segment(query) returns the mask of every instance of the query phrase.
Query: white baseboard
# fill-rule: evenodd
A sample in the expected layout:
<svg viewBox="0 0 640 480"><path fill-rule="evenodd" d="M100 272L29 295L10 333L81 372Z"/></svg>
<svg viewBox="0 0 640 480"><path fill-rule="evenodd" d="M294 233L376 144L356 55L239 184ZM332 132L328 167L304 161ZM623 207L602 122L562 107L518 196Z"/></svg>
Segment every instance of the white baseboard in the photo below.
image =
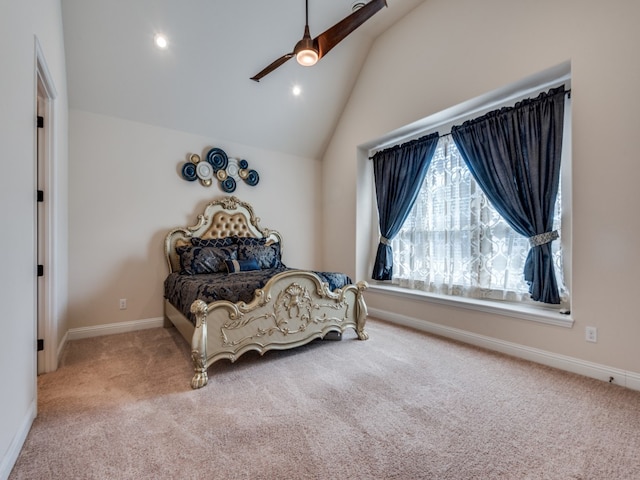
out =
<svg viewBox="0 0 640 480"><path fill-rule="evenodd" d="M69 331L67 331L60 342L58 346L57 353L57 358L56 369L58 364L60 364L62 353L66 344L68 340L69 335Z"/></svg>
<svg viewBox="0 0 640 480"><path fill-rule="evenodd" d="M640 374L633 372L628 372L627 375L627 379L626 386L631 389L634 390L640 391Z"/></svg>
<svg viewBox="0 0 640 480"><path fill-rule="evenodd" d="M513 343L451 327L446 326L427 321L374 308L368 308L369 316L412 328L477 346L552 367L626 387L635 390L640 390L640 373L628 371L571 357Z"/></svg>
<svg viewBox="0 0 640 480"><path fill-rule="evenodd" d="M164 317L158 317L156 318L145 319L139 320L122 322L85 327L74 328L69 330L65 336L65 342L80 339L99 336L123 333L152 328L162 327L164 324Z"/></svg>
<svg viewBox="0 0 640 480"><path fill-rule="evenodd" d="M13 439L6 453L0 463L0 480L7 480L14 465L17 460L36 415L36 401L34 400L29 407L20 427Z"/></svg>

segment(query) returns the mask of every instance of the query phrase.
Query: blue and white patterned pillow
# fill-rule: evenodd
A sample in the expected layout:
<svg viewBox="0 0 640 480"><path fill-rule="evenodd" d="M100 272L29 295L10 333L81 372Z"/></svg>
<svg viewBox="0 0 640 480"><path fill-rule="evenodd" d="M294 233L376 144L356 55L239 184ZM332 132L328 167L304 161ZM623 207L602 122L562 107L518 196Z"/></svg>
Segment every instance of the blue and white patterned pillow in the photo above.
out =
<svg viewBox="0 0 640 480"><path fill-rule="evenodd" d="M280 246L279 242L267 245L262 245L258 244L252 245L238 245L238 259L240 260L255 259L262 270L263 269L268 269L282 267Z"/></svg>
<svg viewBox="0 0 640 480"><path fill-rule="evenodd" d="M225 262L228 273L235 273L245 271L260 270L260 267L258 263L255 259L248 259L244 260L226 260Z"/></svg>
<svg viewBox="0 0 640 480"><path fill-rule="evenodd" d="M180 257L181 273L191 275L217 273L226 271L225 260L237 260L238 256L237 245L231 245L223 247L178 246L176 250Z"/></svg>
<svg viewBox="0 0 640 480"><path fill-rule="evenodd" d="M191 242L193 246L208 247L222 247L229 246L236 243L234 237L215 238L208 239L204 239L196 237L191 238Z"/></svg>
<svg viewBox="0 0 640 480"><path fill-rule="evenodd" d="M246 237L234 236L233 238L232 236L234 243L235 243L239 245L249 246L258 245L265 245L266 241L266 238Z"/></svg>

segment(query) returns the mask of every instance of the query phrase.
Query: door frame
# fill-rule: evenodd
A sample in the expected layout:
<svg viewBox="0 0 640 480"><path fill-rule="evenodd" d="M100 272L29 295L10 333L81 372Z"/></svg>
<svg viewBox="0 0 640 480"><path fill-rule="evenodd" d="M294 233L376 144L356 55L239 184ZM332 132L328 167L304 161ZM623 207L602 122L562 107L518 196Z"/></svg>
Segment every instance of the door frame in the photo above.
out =
<svg viewBox="0 0 640 480"><path fill-rule="evenodd" d="M55 198L55 175L56 104L57 92L37 36L35 42L34 143L34 154L35 158L34 223L36 235L43 235L42 241L36 236L34 246L35 250L34 257L37 265L39 259L45 267L43 277L36 277L36 330L38 338L44 339L44 350L37 353L37 374L51 372L57 370L58 356L57 327L54 314L56 302L54 292L55 263L54 234L56 205ZM39 206L35 195L38 189L44 190L43 223L38 232L38 212ZM40 103L40 113L45 119L40 145L37 144L39 134L36 122ZM43 248L38 259L38 242ZM39 185L38 168L39 163L41 181Z"/></svg>

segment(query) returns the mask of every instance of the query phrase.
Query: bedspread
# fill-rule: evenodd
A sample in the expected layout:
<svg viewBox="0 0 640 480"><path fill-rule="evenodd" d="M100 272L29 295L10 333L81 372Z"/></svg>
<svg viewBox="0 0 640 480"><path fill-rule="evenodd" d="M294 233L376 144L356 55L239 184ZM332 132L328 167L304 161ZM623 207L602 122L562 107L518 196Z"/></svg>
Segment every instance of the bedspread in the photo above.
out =
<svg viewBox="0 0 640 480"><path fill-rule="evenodd" d="M263 287L272 276L281 272L295 270L285 267L258 270L233 273L222 273L191 275L172 273L166 278L164 285L165 291L164 295L166 299L188 318L195 325L195 317L190 310L191 304L198 299L209 303L220 300L225 300L235 303L242 301L248 303L253 299L255 290ZM313 272L324 282L328 283L330 291L340 288L353 282L346 274L335 272Z"/></svg>

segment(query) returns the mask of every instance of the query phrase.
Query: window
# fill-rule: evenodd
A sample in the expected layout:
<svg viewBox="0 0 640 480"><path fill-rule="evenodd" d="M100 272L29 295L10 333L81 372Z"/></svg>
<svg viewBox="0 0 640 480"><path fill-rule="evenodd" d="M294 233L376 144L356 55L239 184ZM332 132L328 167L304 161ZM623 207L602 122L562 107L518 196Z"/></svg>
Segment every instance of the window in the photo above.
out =
<svg viewBox="0 0 640 480"><path fill-rule="evenodd" d="M371 160L373 185L371 207L375 209L371 242L368 247L371 254L371 289L389 296L404 297L567 327L573 324L570 312L572 245L571 210L572 185L571 172L571 62L565 62L548 69L437 112L362 145L362 153ZM464 142L465 155L478 171L479 178L492 189L492 198L501 203L500 209L512 215L519 195L513 190L500 197L494 181L507 181L491 169L491 148L500 151L513 141L507 134L520 127L516 118L510 116L511 107L542 105L541 117L530 119L533 127L548 112L545 99L552 101L555 120L548 124L539 124L548 135L555 135L553 147L557 156L559 146L561 158L558 189L552 226L545 230L558 232L560 237L536 253L536 264L526 262L531 251L528 235L523 237L513 230L492 206L469 170L453 138ZM411 142L431 135L440 132L435 151L422 182L421 192L404 224L399 230L396 221L407 214L400 201L408 195L395 184L398 169L377 167L377 160L400 158L396 151L404 152ZM539 266L550 264L540 257L541 250L551 254L557 291L539 280L547 278ZM474 145L474 138L480 139L500 126L487 120L494 113L506 121L505 130L491 133L496 143L488 139ZM558 94L564 89L564 124L562 138L554 126L562 120ZM533 271L536 281L532 287L524 281L525 262L529 275ZM524 218L516 219L519 231L532 231L531 227L523 224ZM551 233L531 240L544 241L555 235ZM539 179L548 184L551 179L545 172ZM521 165L519 173L511 172L517 177L527 169ZM546 156L541 150L537 159L542 162ZM535 130L530 130L532 142L537 137ZM556 162L552 175L558 175ZM455 126L453 135L446 133Z"/></svg>
<svg viewBox="0 0 640 480"><path fill-rule="evenodd" d="M399 233L392 241L394 268L392 283L402 287L440 294L485 299L527 302L529 288L523 277L523 267L530 247L528 239L515 232L494 209L471 175L452 138L448 135L440 138L436 151L412 210ZM553 245L554 264L564 306L568 305L568 296L563 280L563 264L561 242L556 240ZM555 207L554 229L560 230L562 200L560 192Z"/></svg>

